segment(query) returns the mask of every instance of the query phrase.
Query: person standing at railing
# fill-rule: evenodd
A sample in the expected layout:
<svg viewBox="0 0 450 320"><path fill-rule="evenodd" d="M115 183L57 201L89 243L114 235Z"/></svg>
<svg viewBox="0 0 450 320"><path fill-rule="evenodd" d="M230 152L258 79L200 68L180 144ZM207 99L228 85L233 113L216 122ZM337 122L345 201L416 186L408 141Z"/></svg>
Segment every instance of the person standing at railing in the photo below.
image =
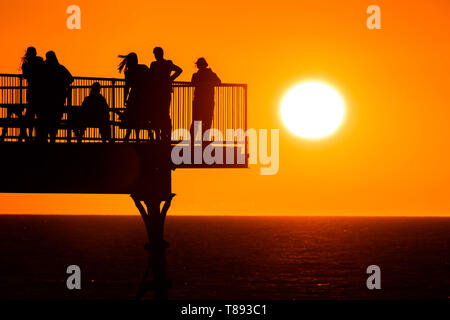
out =
<svg viewBox="0 0 450 320"><path fill-rule="evenodd" d="M133 52L125 56L120 54L119 57L123 59L118 68L119 72L124 72L125 76L124 101L125 99L126 109L122 115L122 126L127 129L127 131L124 139L127 143L133 129L136 134L136 140L139 141L140 129L148 126L143 115L143 111L147 107L149 86L149 69L146 65L138 64L138 56Z"/></svg>
<svg viewBox="0 0 450 320"><path fill-rule="evenodd" d="M34 120L39 110L42 110L43 104L44 86L43 88L44 80L44 61L42 57L38 56L35 47L28 47L21 66L23 76L27 81L27 90L26 95L27 105L25 113L25 120L29 123L28 130L28 137L31 138L33 134L33 125L31 124ZM26 136L25 128L22 128L20 136L22 137Z"/></svg>
<svg viewBox="0 0 450 320"><path fill-rule="evenodd" d="M172 82L181 74L183 70L172 62L173 61L164 59L164 52L162 48L156 47L153 51L156 61L152 62L150 66L150 72L153 94L152 100L153 102L151 113L152 112L151 120L153 129L155 130L157 139L170 140L171 130L172 128L170 116L170 108L172 89Z"/></svg>
<svg viewBox="0 0 450 320"><path fill-rule="evenodd" d="M27 124L20 128L19 141L26 140L27 136L26 130L28 129L28 135L30 139L32 136L33 127L31 123L34 119L38 111L42 108L43 92L43 87L44 61L42 57L37 56L37 50L33 47L28 47L26 51L25 55L22 59L22 66L21 66L23 78L27 80L27 84L26 99L27 103L24 118ZM2 142L6 136L8 131L8 127L4 127L0 139ZM23 109L15 111L8 111L8 115L14 113L19 116L22 114Z"/></svg>
<svg viewBox="0 0 450 320"><path fill-rule="evenodd" d="M193 110L192 118L193 120L190 131L191 131L191 138L194 138L197 128L194 128L195 121L202 123L202 132L205 132L211 128L214 111L214 86L217 86L221 84L220 78L209 68L205 58L200 58L195 63L199 71L193 74L191 82L194 87Z"/></svg>
<svg viewBox="0 0 450 320"><path fill-rule="evenodd" d="M49 134L50 136L50 142L54 144L58 129L59 121L61 121L64 110L64 105L68 96L71 84L74 80L67 68L60 64L53 50L46 53L46 58L44 71L45 77L45 82L46 104L39 113L42 131L40 135L41 140L46 141Z"/></svg>

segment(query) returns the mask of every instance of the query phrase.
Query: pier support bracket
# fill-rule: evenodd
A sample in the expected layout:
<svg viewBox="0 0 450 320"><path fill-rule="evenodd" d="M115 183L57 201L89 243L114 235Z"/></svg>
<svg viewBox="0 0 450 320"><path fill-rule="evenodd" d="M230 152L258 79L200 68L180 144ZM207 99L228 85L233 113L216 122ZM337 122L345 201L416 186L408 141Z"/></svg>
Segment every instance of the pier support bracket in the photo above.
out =
<svg viewBox="0 0 450 320"><path fill-rule="evenodd" d="M133 194L131 196L143 219L147 233L148 239L148 243L145 244L145 248L148 252L148 264L137 294L137 300L141 299L146 292L154 290L154 296L156 300L166 300L168 297L168 288L172 285L166 276L166 251L169 246L168 242L164 240L164 231L165 219L173 198L176 194L171 194L165 199L154 199L142 200Z"/></svg>

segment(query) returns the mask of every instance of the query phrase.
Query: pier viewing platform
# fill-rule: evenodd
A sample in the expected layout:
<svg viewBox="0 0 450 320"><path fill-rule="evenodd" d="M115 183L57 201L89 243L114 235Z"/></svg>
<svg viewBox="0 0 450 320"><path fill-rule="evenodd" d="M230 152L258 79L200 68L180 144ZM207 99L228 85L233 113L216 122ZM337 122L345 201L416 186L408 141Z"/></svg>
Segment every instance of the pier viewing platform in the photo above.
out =
<svg viewBox="0 0 450 320"><path fill-rule="evenodd" d="M35 119L31 120L25 118L27 82L21 75L0 74L0 128L1 132L0 145L0 166L5 169L3 179L9 182L1 184L0 192L29 193L99 193L126 194L146 190L154 194L170 194L170 171L180 168L246 168L248 164L248 151L246 139L243 133L247 131L247 84L222 84L215 87L215 106L212 128L219 130L224 140L214 137L208 141L203 141L192 144L191 161L176 163L170 158L173 148L182 146L186 141L180 133L180 128L189 131L192 121L192 106L194 87L188 82L174 82L170 112L172 127L172 138L170 142L164 142L149 135L148 130L141 130L139 141L133 132L128 141L124 140L126 129L121 128L120 114L125 110L124 91L125 81L121 79L89 77L76 77L69 91L62 118L58 123L55 143L40 143L36 141L35 130L25 129L34 126ZM101 93L105 98L109 106L109 125L111 129L111 140L107 143L102 143L99 128L87 127L82 139L76 139L70 119L70 114L78 110L94 82L101 83ZM194 153L203 152L208 146L221 149L224 157L232 155L234 161L225 161L213 163L194 160ZM227 136L227 131L232 129L234 134Z"/></svg>

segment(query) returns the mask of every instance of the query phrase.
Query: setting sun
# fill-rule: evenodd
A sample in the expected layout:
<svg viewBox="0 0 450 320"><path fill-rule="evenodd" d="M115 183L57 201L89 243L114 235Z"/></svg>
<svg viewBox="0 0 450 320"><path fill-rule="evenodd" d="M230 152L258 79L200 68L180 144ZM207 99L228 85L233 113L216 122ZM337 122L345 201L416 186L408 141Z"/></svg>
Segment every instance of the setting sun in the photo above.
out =
<svg viewBox="0 0 450 320"><path fill-rule="evenodd" d="M283 99L281 105L281 114L283 122L291 132L300 137L313 139L325 137L333 133L341 124L345 113L343 100L337 91L325 84L320 82L304 82L290 89Z"/></svg>

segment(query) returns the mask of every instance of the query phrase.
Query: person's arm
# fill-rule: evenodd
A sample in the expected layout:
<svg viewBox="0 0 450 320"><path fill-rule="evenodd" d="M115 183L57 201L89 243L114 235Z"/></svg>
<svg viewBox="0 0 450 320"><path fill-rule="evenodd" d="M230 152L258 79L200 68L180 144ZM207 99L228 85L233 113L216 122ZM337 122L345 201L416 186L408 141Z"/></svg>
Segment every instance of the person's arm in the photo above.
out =
<svg viewBox="0 0 450 320"><path fill-rule="evenodd" d="M73 83L74 79L70 72L69 73L68 69L63 66L62 66L64 74L64 78L66 87L68 87Z"/></svg>
<svg viewBox="0 0 450 320"><path fill-rule="evenodd" d="M197 85L199 81L198 82L198 77L197 73L195 73L192 75L191 84L195 86Z"/></svg>
<svg viewBox="0 0 450 320"><path fill-rule="evenodd" d="M129 73L125 72L125 78L124 95L124 101L125 105L127 105L128 93L129 95L130 88L128 76L128 74Z"/></svg>
<svg viewBox="0 0 450 320"><path fill-rule="evenodd" d="M222 83L220 78L218 77L216 73L213 73L213 81L212 81L214 86L217 86L221 84Z"/></svg>
<svg viewBox="0 0 450 320"><path fill-rule="evenodd" d="M101 96L102 100L101 98L102 104L103 106L102 107L104 112L105 120L108 122L110 119L109 106L106 100L103 96Z"/></svg>
<svg viewBox="0 0 450 320"><path fill-rule="evenodd" d="M86 109L88 104L88 97L85 97L83 100L82 104L81 105L82 110Z"/></svg>
<svg viewBox="0 0 450 320"><path fill-rule="evenodd" d="M171 81L173 82L176 78L178 78L183 71L180 67L174 64L172 64L172 71L175 72L171 75L170 80Z"/></svg>
<svg viewBox="0 0 450 320"><path fill-rule="evenodd" d="M29 78L29 70L28 63L23 63L22 66L22 74L24 78L28 80Z"/></svg>
<svg viewBox="0 0 450 320"><path fill-rule="evenodd" d="M154 72L154 67L155 69L154 65L155 67L155 62L151 62L149 69L150 69L150 72Z"/></svg>
<svg viewBox="0 0 450 320"><path fill-rule="evenodd" d="M62 67L63 74L63 78L65 89L65 93L66 97L64 98L66 99L70 96L71 92L71 90L70 85L73 83L74 79L69 71L63 65Z"/></svg>

